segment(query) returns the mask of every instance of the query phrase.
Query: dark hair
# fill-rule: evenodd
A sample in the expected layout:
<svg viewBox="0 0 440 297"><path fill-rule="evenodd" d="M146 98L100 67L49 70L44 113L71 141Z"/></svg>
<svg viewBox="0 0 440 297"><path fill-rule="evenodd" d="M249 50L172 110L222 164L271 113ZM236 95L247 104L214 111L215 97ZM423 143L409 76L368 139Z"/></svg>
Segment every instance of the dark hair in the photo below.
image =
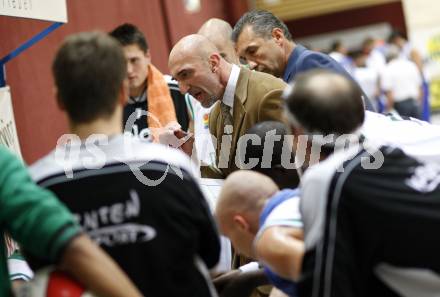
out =
<svg viewBox="0 0 440 297"><path fill-rule="evenodd" d="M364 39L362 43L362 48L364 48L368 46L374 45L375 41L372 37L368 37Z"/></svg>
<svg viewBox="0 0 440 297"><path fill-rule="evenodd" d="M388 43L392 43L398 38L404 38L405 40L405 35L404 37L403 33L396 29L393 29L393 30L388 37L387 41Z"/></svg>
<svg viewBox="0 0 440 297"><path fill-rule="evenodd" d="M265 143L268 142L273 143L273 151L271 157L270 167L281 164L281 158L284 140L284 136L288 134L287 131L287 127L283 123L275 121L265 121L256 124L247 131L246 134L254 134L258 136L261 140L261 144L254 145L251 141L248 142L246 154L246 159L253 158L258 158L259 162L256 167L258 168L262 168L262 158L266 150L271 149L265 146Z"/></svg>
<svg viewBox="0 0 440 297"><path fill-rule="evenodd" d="M102 116L109 116L114 112L117 102L118 94L126 75L126 63L122 49L116 40L104 33L96 32L89 32L87 33L81 33L68 37L63 43L57 53L52 66L52 69L58 91L58 99L63 105L72 121L78 123L85 123L90 122Z"/></svg>
<svg viewBox="0 0 440 297"><path fill-rule="evenodd" d="M299 75L295 78L295 82L291 93L287 95L286 102L288 110L297 120L302 127L309 132L321 133L324 135L337 134L339 135L352 133L357 128L361 126L364 120L364 108L361 89L354 81L340 74L321 69L319 70L312 70ZM326 85L320 88L319 84L324 84ZM320 82L314 79L320 77Z"/></svg>
<svg viewBox="0 0 440 297"><path fill-rule="evenodd" d="M366 55L362 49L355 49L357 50L353 50L348 53L348 55L351 59L355 60L361 57Z"/></svg>
<svg viewBox="0 0 440 297"><path fill-rule="evenodd" d="M288 40L292 41L292 37L286 25L279 19L271 13L267 11L261 10L253 10L243 15L236 24L233 29L231 37L234 42L238 42L237 41L240 35L244 28L248 25L250 25L255 33L260 36L265 38L269 38L271 36L273 29L278 28L282 29L284 35Z"/></svg>
<svg viewBox="0 0 440 297"><path fill-rule="evenodd" d="M289 140L286 136L288 133L288 129L285 124L277 121L265 121L256 124L247 130L246 134L257 135L261 140L261 144L253 144L251 140L246 143L246 153L245 160L247 164L251 158L255 158L259 160L257 164L251 169L269 177L277 184L280 189L297 187L299 183L299 178L296 169L292 168L293 169L284 168L283 165L286 165L282 161L283 153L284 145L289 145L287 152L290 152L290 156L289 160L284 160L290 163L294 163L294 153L293 155L291 144L284 142ZM263 157L269 157L271 160L263 160ZM267 153L272 149L272 154ZM269 161L267 165L263 163ZM270 148L268 145L270 142ZM273 143L273 149L271 146Z"/></svg>
<svg viewBox="0 0 440 297"><path fill-rule="evenodd" d="M147 52L148 48L148 44L146 39L143 33L133 24L126 23L119 26L109 33L109 34L120 42L122 46L126 46L135 44L139 46L139 47L143 52Z"/></svg>
<svg viewBox="0 0 440 297"><path fill-rule="evenodd" d="M330 52L337 51L343 46L342 41L340 40L337 40L333 41L330 48Z"/></svg>

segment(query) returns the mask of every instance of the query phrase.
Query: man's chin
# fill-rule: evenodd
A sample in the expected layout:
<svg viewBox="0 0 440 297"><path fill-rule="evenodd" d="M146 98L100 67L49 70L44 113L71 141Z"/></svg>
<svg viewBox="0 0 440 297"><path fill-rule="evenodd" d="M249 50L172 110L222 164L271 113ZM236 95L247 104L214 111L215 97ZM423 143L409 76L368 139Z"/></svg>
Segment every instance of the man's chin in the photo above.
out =
<svg viewBox="0 0 440 297"><path fill-rule="evenodd" d="M141 88L142 84L143 83L139 83L136 81L132 81L134 82L129 82L129 88L130 92L139 90Z"/></svg>
<svg viewBox="0 0 440 297"><path fill-rule="evenodd" d="M208 99L204 101L200 102L202 106L202 107L206 108L210 108L216 101L215 99L210 99L212 98Z"/></svg>

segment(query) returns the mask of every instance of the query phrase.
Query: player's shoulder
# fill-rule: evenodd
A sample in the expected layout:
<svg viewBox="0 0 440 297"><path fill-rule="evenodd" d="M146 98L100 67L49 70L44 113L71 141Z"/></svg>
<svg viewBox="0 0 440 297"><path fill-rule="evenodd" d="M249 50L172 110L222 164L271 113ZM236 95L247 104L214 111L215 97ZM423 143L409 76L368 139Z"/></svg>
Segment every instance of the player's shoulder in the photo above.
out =
<svg viewBox="0 0 440 297"><path fill-rule="evenodd" d="M59 173L64 172L64 168L67 168L69 162L69 165L74 165L72 161L71 156L62 153L55 148L51 152L39 159L28 167L28 170L31 177L35 182L38 182L46 177L54 175ZM69 167L69 169L73 169L73 166ZM66 160L66 156L68 159L70 160Z"/></svg>
<svg viewBox="0 0 440 297"><path fill-rule="evenodd" d="M329 156L328 158L308 168L305 173L301 181L302 187L307 186L318 187L323 184L328 184L335 174L339 172L343 172L347 169L346 166L347 161L352 160L360 153L359 147L355 146L346 150L344 149L337 151Z"/></svg>
<svg viewBox="0 0 440 297"><path fill-rule="evenodd" d="M37 182L60 175L71 174L77 170L90 169L101 169L107 166L113 166L116 164L124 164L129 167L141 164L145 164L149 166L156 164L161 164L166 167L170 165L183 170L190 174L195 173L194 168L190 160L187 155L180 151L160 144L156 144L139 138L128 133L125 133L108 139L100 145L94 144L88 147L84 143L80 142L75 146L66 146L60 145L47 155L30 166L30 174L33 180Z"/></svg>

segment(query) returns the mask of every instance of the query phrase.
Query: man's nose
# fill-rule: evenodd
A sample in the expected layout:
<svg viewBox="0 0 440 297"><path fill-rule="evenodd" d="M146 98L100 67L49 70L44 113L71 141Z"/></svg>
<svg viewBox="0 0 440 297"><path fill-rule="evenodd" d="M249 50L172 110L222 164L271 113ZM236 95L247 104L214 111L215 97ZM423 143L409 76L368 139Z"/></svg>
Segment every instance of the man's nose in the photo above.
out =
<svg viewBox="0 0 440 297"><path fill-rule="evenodd" d="M187 93L189 89L189 87L186 83L182 82L180 82L178 83L180 91L183 94Z"/></svg>
<svg viewBox="0 0 440 297"><path fill-rule="evenodd" d="M128 74L132 73L133 69L133 65L129 62L127 64L127 72Z"/></svg>
<svg viewBox="0 0 440 297"><path fill-rule="evenodd" d="M248 65L251 70L254 70L257 66L258 64L252 61L248 60Z"/></svg>

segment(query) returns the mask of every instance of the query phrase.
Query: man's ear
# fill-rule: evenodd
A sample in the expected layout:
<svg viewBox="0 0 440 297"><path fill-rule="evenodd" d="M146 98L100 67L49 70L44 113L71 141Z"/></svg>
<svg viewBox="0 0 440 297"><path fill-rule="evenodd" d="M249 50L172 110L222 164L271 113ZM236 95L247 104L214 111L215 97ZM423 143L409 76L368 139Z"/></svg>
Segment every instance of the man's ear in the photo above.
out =
<svg viewBox="0 0 440 297"><path fill-rule="evenodd" d="M122 83L119 92L119 96L118 100L120 104L124 107L126 104L128 100L129 94L129 87L128 78L125 78Z"/></svg>
<svg viewBox="0 0 440 297"><path fill-rule="evenodd" d="M151 59L151 56L150 51L148 48L145 53L145 57L149 59Z"/></svg>
<svg viewBox="0 0 440 297"><path fill-rule="evenodd" d="M250 226L246 220L243 216L236 214L238 215L234 215L233 220L234 224L242 231L249 231L250 227Z"/></svg>
<svg viewBox="0 0 440 297"><path fill-rule="evenodd" d="M209 62L211 69L212 72L215 73L218 71L218 66L219 68L221 58L220 54L216 53L214 53L210 55L209 59L208 63Z"/></svg>
<svg viewBox="0 0 440 297"><path fill-rule="evenodd" d="M58 90L58 88L56 87L53 88L54 95L56 99L58 107L61 111L65 111L65 106L61 99L60 98Z"/></svg>
<svg viewBox="0 0 440 297"><path fill-rule="evenodd" d="M276 43L281 46L283 45L285 37L284 34L283 30L279 28L274 28L272 31L272 36Z"/></svg>

